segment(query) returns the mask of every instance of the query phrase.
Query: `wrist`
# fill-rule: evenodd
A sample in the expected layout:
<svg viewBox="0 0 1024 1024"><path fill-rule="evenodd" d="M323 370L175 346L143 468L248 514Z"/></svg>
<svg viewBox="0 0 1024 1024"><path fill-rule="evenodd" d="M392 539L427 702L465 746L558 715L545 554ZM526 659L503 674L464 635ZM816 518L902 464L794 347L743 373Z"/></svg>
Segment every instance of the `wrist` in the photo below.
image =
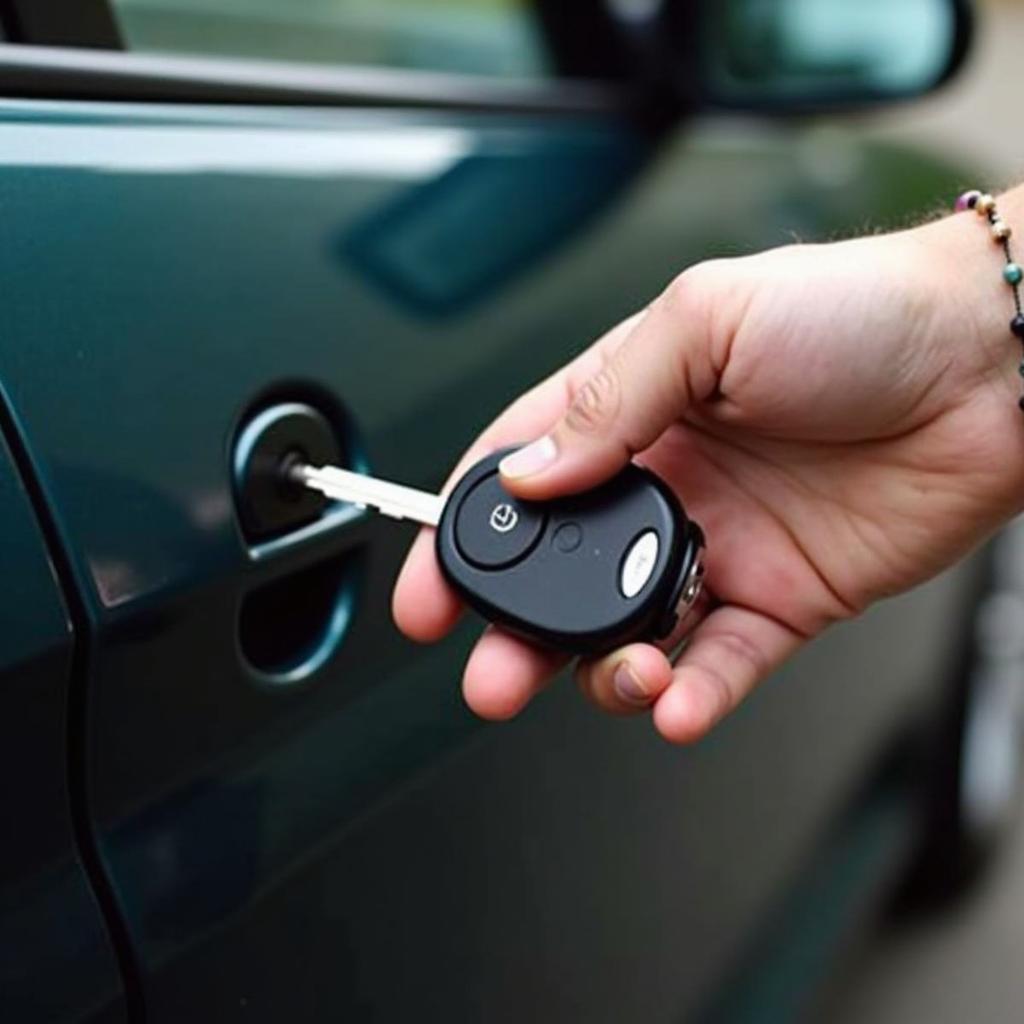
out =
<svg viewBox="0 0 1024 1024"><path fill-rule="evenodd" d="M967 366L996 386L1008 389L1015 405L1020 397L1021 377L1018 371L1022 350L1009 325L1016 314L1013 289L1003 276L1006 263L1001 245L994 239L988 220L971 210L955 213L910 232L931 279L933 300L942 318L952 329L947 342ZM1019 247L1024 237L1024 195L1009 194L998 199L1001 212L1012 229L1016 227L1018 235L1010 241Z"/></svg>
<svg viewBox="0 0 1024 1024"><path fill-rule="evenodd" d="M1007 262L1002 244L995 238L988 217L967 209L907 232L926 283L941 351L946 361L951 403L964 411L956 420L978 436L986 468L1001 484L993 496L1003 519L1024 510L1024 413L1020 404L1024 386L1022 341L1010 327L1017 313L1013 288L1004 275ZM1024 186L997 196L997 211L1013 232L1010 243L1014 258L1024 259Z"/></svg>

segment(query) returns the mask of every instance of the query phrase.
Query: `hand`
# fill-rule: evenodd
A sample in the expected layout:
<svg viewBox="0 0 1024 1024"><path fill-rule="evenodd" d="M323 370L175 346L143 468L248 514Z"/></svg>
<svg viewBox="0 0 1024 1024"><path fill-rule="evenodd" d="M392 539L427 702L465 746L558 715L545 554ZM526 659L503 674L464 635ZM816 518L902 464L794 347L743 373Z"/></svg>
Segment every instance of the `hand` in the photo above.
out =
<svg viewBox="0 0 1024 1024"><path fill-rule="evenodd" d="M475 441L454 476L494 448L540 436L501 464L505 486L525 499L544 499L592 487L635 458L667 481L708 536L707 585L718 605L695 629L674 668L661 647L636 644L576 667L582 692L610 713L652 711L656 728L670 741L689 742L701 737L789 655L832 623L855 616L877 599L911 588L953 563L1021 508L1024 494L1024 419L1018 407L1017 349L1007 327L1013 304L985 225L968 213L904 233L818 246L794 246L740 259L702 264L683 273L643 312L619 325L571 363L513 404ZM463 689L469 706L488 719L511 718L568 660L491 627L480 638L466 666ZM413 546L394 593L394 616L402 631L420 641L437 641L453 627L462 609L434 561L431 531L423 531Z"/></svg>

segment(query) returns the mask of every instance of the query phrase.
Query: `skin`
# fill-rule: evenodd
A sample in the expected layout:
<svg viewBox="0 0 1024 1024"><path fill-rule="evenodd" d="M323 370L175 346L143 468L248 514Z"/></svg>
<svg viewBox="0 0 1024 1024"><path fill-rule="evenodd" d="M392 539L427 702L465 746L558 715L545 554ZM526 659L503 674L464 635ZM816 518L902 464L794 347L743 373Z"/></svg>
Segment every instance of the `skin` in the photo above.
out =
<svg viewBox="0 0 1024 1024"><path fill-rule="evenodd" d="M676 744L699 740L783 661L833 623L857 616L875 601L916 586L959 560L1024 507L1024 416L1018 406L1020 345L1007 328L1014 304L1001 275L1002 255L985 220L969 211L904 232L830 244L789 246L745 258L699 264L677 277L646 309L615 327L567 366L513 403L469 448L452 479L486 453L529 436L540 440L501 466L506 487L526 499L544 499L593 487L634 458L664 478L708 536L707 586L717 605L697 626L674 666L660 647L637 643L575 668L580 688L591 701L610 714L651 714L659 734ZM491 627L481 636L466 665L463 687L468 704L485 719L508 719L524 708L568 661ZM393 609L398 628L415 640L435 643L452 629L464 609L439 573L429 529L413 545L394 592ZM1010 224L1024 225L1024 186L999 198L999 210Z"/></svg>

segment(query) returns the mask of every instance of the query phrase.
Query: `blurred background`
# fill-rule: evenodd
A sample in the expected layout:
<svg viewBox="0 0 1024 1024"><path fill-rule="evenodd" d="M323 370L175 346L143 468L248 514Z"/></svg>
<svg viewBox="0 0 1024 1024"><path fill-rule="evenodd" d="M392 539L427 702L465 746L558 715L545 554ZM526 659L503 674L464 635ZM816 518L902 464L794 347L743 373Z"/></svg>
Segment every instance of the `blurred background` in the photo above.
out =
<svg viewBox="0 0 1024 1024"><path fill-rule="evenodd" d="M1019 103L1024 85L1021 79L1021 57L1024 52L1024 4L1019 0L976 0L978 30L972 54L966 68L949 87L904 109L872 118L877 124L881 134L906 142L914 142L989 170L992 176L991 186L1019 182L1024 162L1024 138L1019 131Z"/></svg>

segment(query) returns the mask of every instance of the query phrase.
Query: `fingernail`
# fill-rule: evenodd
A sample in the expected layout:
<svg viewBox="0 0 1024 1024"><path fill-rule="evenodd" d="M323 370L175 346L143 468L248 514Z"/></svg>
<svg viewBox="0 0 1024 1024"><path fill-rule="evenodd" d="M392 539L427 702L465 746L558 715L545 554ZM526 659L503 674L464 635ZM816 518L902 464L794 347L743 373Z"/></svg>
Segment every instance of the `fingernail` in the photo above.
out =
<svg viewBox="0 0 1024 1024"><path fill-rule="evenodd" d="M545 436L506 456L500 463L500 471L505 477L518 478L532 475L551 465L556 460L557 450L553 437Z"/></svg>
<svg viewBox="0 0 1024 1024"><path fill-rule="evenodd" d="M628 662L622 662L615 669L612 680L614 690L621 700L631 705L647 705L650 701L650 697L641 684L638 677Z"/></svg>

